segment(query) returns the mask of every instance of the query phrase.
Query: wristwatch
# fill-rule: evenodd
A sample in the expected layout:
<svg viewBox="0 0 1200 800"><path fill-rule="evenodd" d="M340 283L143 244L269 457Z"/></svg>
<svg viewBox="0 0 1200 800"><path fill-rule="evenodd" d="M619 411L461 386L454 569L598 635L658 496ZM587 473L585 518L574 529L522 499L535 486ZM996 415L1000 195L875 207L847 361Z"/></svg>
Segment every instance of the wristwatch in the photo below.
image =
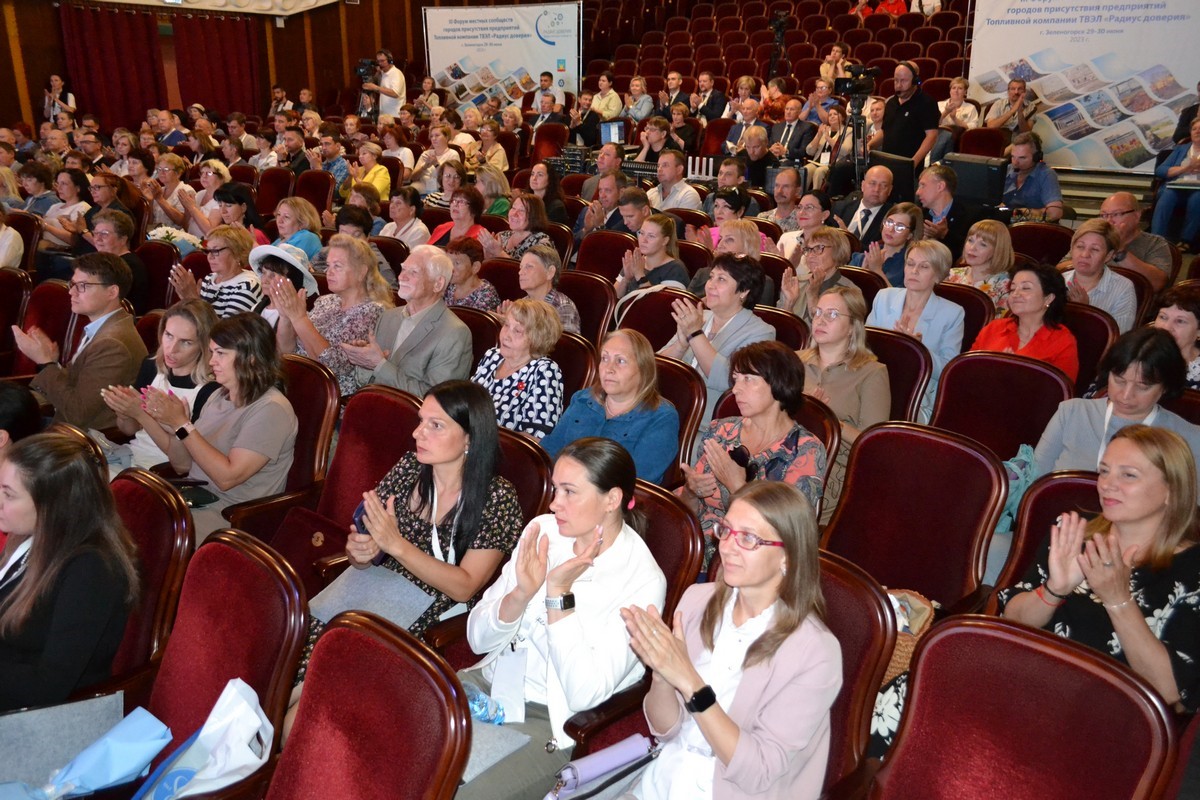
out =
<svg viewBox="0 0 1200 800"><path fill-rule="evenodd" d="M1127 255L1127 250L1120 250L1113 254L1110 260L1112 264L1113 263L1118 264L1124 261Z"/></svg>
<svg viewBox="0 0 1200 800"><path fill-rule="evenodd" d="M554 610L565 611L575 609L575 598L573 593L568 592L558 597L545 597L545 606L547 610Z"/></svg>
<svg viewBox="0 0 1200 800"><path fill-rule="evenodd" d="M691 698L684 705L689 712L694 714L703 712L716 703L717 699L714 691L711 686L705 685L695 692Z"/></svg>
<svg viewBox="0 0 1200 800"><path fill-rule="evenodd" d="M184 440L195 430L195 426L190 421L175 430L175 435L180 441Z"/></svg>

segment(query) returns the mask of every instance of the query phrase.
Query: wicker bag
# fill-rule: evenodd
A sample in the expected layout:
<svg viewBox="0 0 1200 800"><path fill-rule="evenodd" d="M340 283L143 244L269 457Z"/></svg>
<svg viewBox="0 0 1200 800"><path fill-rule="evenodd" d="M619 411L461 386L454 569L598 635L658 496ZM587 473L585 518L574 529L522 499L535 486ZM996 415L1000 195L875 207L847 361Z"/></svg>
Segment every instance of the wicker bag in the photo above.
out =
<svg viewBox="0 0 1200 800"><path fill-rule="evenodd" d="M932 625L934 614L934 607L931 601L915 591L909 590L892 590L887 591L898 619L898 635L892 655L881 685L885 686L902 673L908 670L917 643Z"/></svg>

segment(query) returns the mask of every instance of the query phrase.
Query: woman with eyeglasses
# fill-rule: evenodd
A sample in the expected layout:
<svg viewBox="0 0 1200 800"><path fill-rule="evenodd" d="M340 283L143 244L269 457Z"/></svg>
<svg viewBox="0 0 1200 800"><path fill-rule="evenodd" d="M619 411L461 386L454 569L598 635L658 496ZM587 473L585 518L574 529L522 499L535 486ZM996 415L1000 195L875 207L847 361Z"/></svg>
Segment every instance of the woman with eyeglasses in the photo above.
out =
<svg viewBox="0 0 1200 800"><path fill-rule="evenodd" d="M508 212L509 230L500 232L494 235L489 231L482 232L478 237L488 258L510 258L518 260L532 248L540 246L553 246L553 242L545 231L550 225L543 205L540 199L530 193L518 192L513 198Z"/></svg>
<svg viewBox="0 0 1200 800"><path fill-rule="evenodd" d="M63 169L54 179L55 190L60 201L52 206L46 213L42 220L43 236L39 244L39 251L70 248L74 233L70 226L76 218L82 218L92 207L84 198L88 196L88 180L86 174L77 169Z"/></svg>
<svg viewBox="0 0 1200 800"><path fill-rule="evenodd" d="M594 384L575 393L554 429L540 443L552 458L571 442L586 436L599 436L618 442L631 454L637 467L638 477L658 484L670 466L678 449L679 420L677 410L658 392L655 354L649 342L639 331L619 329L607 335L600 347L599 369Z"/></svg>
<svg viewBox="0 0 1200 800"><path fill-rule="evenodd" d="M1175 341L1187 365L1186 389L1200 389L1200 289L1188 286L1174 286L1158 296L1156 316L1153 322L1153 327L1168 331Z"/></svg>
<svg viewBox="0 0 1200 800"><path fill-rule="evenodd" d="M440 166L448 161L459 162L460 158L457 151L449 147L452 130L449 125L434 124L429 127L430 148L422 152L409 176L409 180L421 193L424 197L439 189Z"/></svg>
<svg viewBox="0 0 1200 800"><path fill-rule="evenodd" d="M934 287L948 276L952 261L949 249L939 241L930 239L914 243L907 249L904 287L884 289L877 294L867 321L869 326L891 329L914 337L923 343L932 357L933 369L929 386L922 400L919 421L928 422L942 371L947 363L961 352L965 315L962 307L935 294Z"/></svg>
<svg viewBox="0 0 1200 800"><path fill-rule="evenodd" d="M173 153L167 153L157 158L154 179L145 183L142 189L152 205L153 214L150 228L165 225L183 230L188 220L187 209L183 202L183 196L188 195L194 198L195 190L182 179L188 167L185 161Z"/></svg>
<svg viewBox="0 0 1200 800"><path fill-rule="evenodd" d="M831 743L830 712L842 684L841 648L823 620L825 606L820 583L819 532L808 501L793 486L760 480L746 486L733 497L727 514L713 528L721 554L721 571L715 581L691 586L683 595L673 620L664 620L657 608L631 606L621 609L633 650L654 676L642 707L651 732L662 745L658 757L643 771L629 795L644 800L669 800L673 798L817 798L823 788Z"/></svg>
<svg viewBox="0 0 1200 800"><path fill-rule="evenodd" d="M223 224L214 229L206 240L204 249L211 272L198 284L191 272L178 263L172 268L169 280L177 295L184 300L200 298L211 304L217 316L223 319L244 312L253 312L264 298L259 279L249 267L249 253L255 246L253 237L246 229Z"/></svg>
<svg viewBox="0 0 1200 800"><path fill-rule="evenodd" d="M962 260L963 266L952 268L946 282L973 286L988 294L993 301L998 315L1008 309L1008 298L1011 283L1009 275L1015 262L1010 233L1006 225L996 220L981 220L970 227L964 247Z"/></svg>
<svg viewBox="0 0 1200 800"><path fill-rule="evenodd" d="M887 366L878 361L867 345L865 327L867 308L863 295L857 287L838 285L823 291L812 310L810 347L797 353L805 369L805 393L826 404L837 416L841 424L841 444L825 485L820 523L827 524L839 499L851 446L863 430L890 417L891 397Z"/></svg>
<svg viewBox="0 0 1200 800"><path fill-rule="evenodd" d="M615 283L617 296L622 297L635 290L655 285L676 284L680 288L686 288L690 280L687 270L680 260L674 219L664 214L653 214L644 221L637 233L638 248L625 252L622 258L622 270Z"/></svg>
<svg viewBox="0 0 1200 800"><path fill-rule="evenodd" d="M907 250L910 244L922 240L924 231L924 216L920 207L912 203L898 203L889 210L881 226L881 240L868 245L866 250L852 255L849 262L851 266L862 267L882 276L891 287L904 286L904 267Z"/></svg>
<svg viewBox="0 0 1200 800"><path fill-rule="evenodd" d="M811 327L814 309L820 296L833 287L853 287L853 283L841 273L840 266L845 264L850 254L850 241L839 228L823 227L810 234L803 248L808 274L806 279L799 278L792 266L785 270L782 280L781 295L777 305L780 309L789 310Z"/></svg>
<svg viewBox="0 0 1200 800"><path fill-rule="evenodd" d="M814 510L820 502L827 455L821 442L791 417L803 403L805 372L795 353L779 341L762 341L742 347L729 360L730 386L741 416L714 420L702 434L698 459L694 466L682 465L686 484L677 493L698 513L705 536L705 568L716 548L714 529L728 511L732 496L748 483L757 480L783 481L799 489Z"/></svg>
<svg viewBox="0 0 1200 800"><path fill-rule="evenodd" d="M452 240L467 237L479 239L488 231L477 220L483 212L484 196L473 186L468 185L454 190L449 203L450 220L436 227L431 233L427 244L444 247Z"/></svg>
<svg viewBox="0 0 1200 800"><path fill-rule="evenodd" d="M182 195L181 199L188 216L188 232L202 239L223 222L219 201L216 197L216 192L231 181L229 170L224 164L213 158L200 164L200 179L203 189L195 195Z"/></svg>
<svg viewBox="0 0 1200 800"><path fill-rule="evenodd" d="M777 243L778 251L790 261L800 276L806 271L806 263L803 248L808 236L829 224L833 224L832 201L829 195L822 191L809 191L801 197L796 207L795 214L796 228L782 234Z"/></svg>
<svg viewBox="0 0 1200 800"><path fill-rule="evenodd" d="M422 200L427 208L449 208L454 192L468 184L466 168L460 161L447 161L437 168L439 190L431 193Z"/></svg>

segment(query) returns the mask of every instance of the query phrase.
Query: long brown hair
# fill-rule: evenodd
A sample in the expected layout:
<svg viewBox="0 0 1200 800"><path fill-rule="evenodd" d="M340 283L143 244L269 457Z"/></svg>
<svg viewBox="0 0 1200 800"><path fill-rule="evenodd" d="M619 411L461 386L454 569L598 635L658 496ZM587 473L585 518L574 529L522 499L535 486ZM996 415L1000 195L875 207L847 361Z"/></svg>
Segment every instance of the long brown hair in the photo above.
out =
<svg viewBox="0 0 1200 800"><path fill-rule="evenodd" d="M277 385L284 383L282 363L270 325L261 315L246 312L219 320L212 328L210 340L219 347L235 351L234 370L238 385L237 407L245 407L256 401Z"/></svg>
<svg viewBox="0 0 1200 800"><path fill-rule="evenodd" d="M752 481L732 496L730 503L742 501L752 506L779 535L784 545L786 572L780 581L776 612L771 627L752 643L743 662L743 670L770 659L786 639L812 614L824 619L825 604L821 587L818 543L819 539L815 515L808 501L800 491L790 484L771 481ZM732 592L721 576L716 580L716 589L705 608L700 627L702 640L706 648L713 650L716 630L722 619L726 605L732 598Z"/></svg>
<svg viewBox="0 0 1200 800"><path fill-rule="evenodd" d="M124 578L127 585L126 604L131 606L138 596L139 578L135 564L136 549L117 512L109 485L106 465L98 462L88 446L70 437L57 433L42 433L21 440L3 452L3 460L16 468L33 502L37 517L25 572L13 591L0 605L0 636L7 637L20 631L38 603L55 589L63 569L76 556L89 551L96 552L107 562L111 571Z"/></svg>

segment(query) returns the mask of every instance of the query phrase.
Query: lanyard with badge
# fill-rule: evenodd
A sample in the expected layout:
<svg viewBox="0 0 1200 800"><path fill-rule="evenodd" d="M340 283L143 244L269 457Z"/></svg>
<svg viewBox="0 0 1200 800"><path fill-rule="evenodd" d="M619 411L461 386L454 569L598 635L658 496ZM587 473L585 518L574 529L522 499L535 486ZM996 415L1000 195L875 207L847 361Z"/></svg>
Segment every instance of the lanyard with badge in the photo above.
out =
<svg viewBox="0 0 1200 800"><path fill-rule="evenodd" d="M1111 438L1108 433L1109 426L1113 415L1113 404L1110 400L1106 405L1104 420L1104 424L1101 435L1101 441L1096 461L1098 470L1108 442ZM1131 423L1152 426L1156 418L1160 408L1156 405L1152 411L1139 423Z"/></svg>

